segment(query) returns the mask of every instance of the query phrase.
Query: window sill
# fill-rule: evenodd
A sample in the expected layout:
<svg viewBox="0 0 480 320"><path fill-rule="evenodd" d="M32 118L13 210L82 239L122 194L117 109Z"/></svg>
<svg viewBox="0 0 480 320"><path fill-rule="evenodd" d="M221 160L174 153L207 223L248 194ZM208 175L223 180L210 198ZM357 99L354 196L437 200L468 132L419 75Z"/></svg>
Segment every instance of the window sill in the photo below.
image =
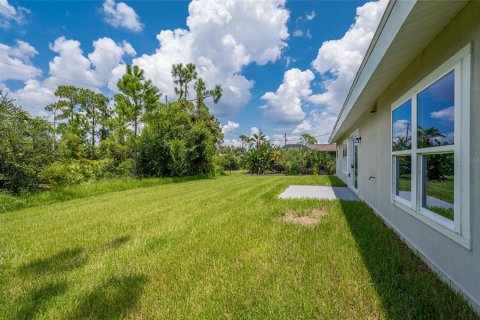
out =
<svg viewBox="0 0 480 320"><path fill-rule="evenodd" d="M396 197L392 197L391 202L393 205L397 207L426 224L437 231L469 250L471 250L471 241L467 238L458 232L454 231L454 222L447 219L436 215L424 209L420 212L413 210L406 201L402 201L402 199L397 199Z"/></svg>

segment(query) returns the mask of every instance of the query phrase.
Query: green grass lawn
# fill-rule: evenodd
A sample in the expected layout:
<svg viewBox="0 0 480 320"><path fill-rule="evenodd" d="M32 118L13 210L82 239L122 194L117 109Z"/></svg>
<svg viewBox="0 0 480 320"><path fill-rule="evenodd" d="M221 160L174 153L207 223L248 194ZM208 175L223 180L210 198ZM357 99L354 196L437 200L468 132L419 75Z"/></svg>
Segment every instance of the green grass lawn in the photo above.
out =
<svg viewBox="0 0 480 320"><path fill-rule="evenodd" d="M0 319L266 319L477 319L467 304L436 277L363 203L343 201L279 200L275 197L290 184L342 184L337 178L322 176L251 176L236 174L230 176L132 189L18 210L0 214ZM308 227L284 223L280 218L286 211L299 213L311 208L321 208L327 212L318 225Z"/></svg>

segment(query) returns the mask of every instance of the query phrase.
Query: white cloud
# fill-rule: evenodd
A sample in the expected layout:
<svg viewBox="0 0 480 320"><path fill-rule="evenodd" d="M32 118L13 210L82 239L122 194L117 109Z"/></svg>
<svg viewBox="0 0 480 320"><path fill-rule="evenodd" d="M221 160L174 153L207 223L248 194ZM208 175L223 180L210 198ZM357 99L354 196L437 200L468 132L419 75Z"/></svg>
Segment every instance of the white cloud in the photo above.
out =
<svg viewBox="0 0 480 320"><path fill-rule="evenodd" d="M240 127L239 123L234 122L230 121L228 121L227 124L223 125L222 128L222 132L225 134L237 129Z"/></svg>
<svg viewBox="0 0 480 320"><path fill-rule="evenodd" d="M280 86L276 94L268 93L263 96L270 97L275 106L267 104L264 108L270 111L264 115L271 116L275 122L275 115L281 115L279 120L296 124L291 130L291 136L296 137L303 133L308 133L316 137L319 143L326 143L335 123L337 116L356 73L376 29L387 3L387 0L381 0L377 2L369 2L357 8L357 14L354 22L342 38L324 42L319 49L317 57L312 63L312 68L319 73L322 80L321 85L325 91L318 94L312 94L310 83L314 77L310 70L304 71L306 73L310 72L312 76L306 76L302 85L298 86L304 90L294 90L290 96L280 94ZM306 104L313 104L318 107L306 114L302 107ZM305 18L301 17L296 21L308 20L309 15L313 19L315 14L309 14ZM281 86L287 86L285 79ZM285 73L284 79L290 70Z"/></svg>
<svg viewBox="0 0 480 320"><path fill-rule="evenodd" d="M35 115L39 114L46 105L56 100L54 93L58 85L63 84L70 84L97 90L105 86L115 75L114 71L118 68L125 68L123 61L123 56L135 54L133 47L127 42L116 44L111 38L100 38L93 42L94 50L87 56L84 55L79 41L59 37L54 42L49 45L50 49L57 54L49 64L49 76L42 80L38 80L26 77L21 80L26 80L24 87L11 92L12 96L16 99L18 103ZM28 52L33 55L32 47ZM7 79L12 79L12 74Z"/></svg>
<svg viewBox="0 0 480 320"><path fill-rule="evenodd" d="M31 58L38 54L36 49L28 43L20 40L16 40L15 44L12 46L0 43L0 81L9 80L26 80L37 77L41 74L41 70L32 65Z"/></svg>
<svg viewBox="0 0 480 320"><path fill-rule="evenodd" d="M124 2L120 2L116 3L115 0L105 0L102 7L105 17L105 21L111 25L117 28L125 28L132 31L137 32L141 31L143 27L139 17L133 8L129 6Z"/></svg>
<svg viewBox="0 0 480 320"><path fill-rule="evenodd" d="M306 20L310 21L314 19L316 16L315 10L314 12L312 9L312 12L307 14L306 16Z"/></svg>
<svg viewBox="0 0 480 320"><path fill-rule="evenodd" d="M189 3L189 15L187 19L188 29L163 30L156 36L160 44L156 52L151 55L145 54L132 61L145 70L146 77L150 78L159 87L160 91L166 94L170 97L174 96L171 74L171 66L175 63L187 63L191 62L197 65L199 75L204 78L208 86L221 85L223 89L223 96L218 105L211 105L214 113L220 116L230 115L248 103L251 97L250 91L255 83L241 74L244 67L252 63L260 65L276 61L280 58L282 49L288 45L284 42L288 36L288 30L286 24L290 14L285 8L283 0L257 1L218 1L200 0Z"/></svg>
<svg viewBox="0 0 480 320"><path fill-rule="evenodd" d="M294 128L293 133L297 134L301 134L309 131L312 130L312 126L309 120L303 120L301 123Z"/></svg>
<svg viewBox="0 0 480 320"><path fill-rule="evenodd" d="M454 106L452 106L438 111L432 112L430 114L431 118L445 122L453 122L454 120L454 115L455 111Z"/></svg>
<svg viewBox="0 0 480 320"><path fill-rule="evenodd" d="M283 82L278 88L276 92L266 92L261 98L267 102L264 106L260 107L264 110L264 115L270 119L273 123L291 123L300 121L304 119L305 113L302 109L302 104L311 97L312 91L309 85L314 78L313 74L310 70L302 71L296 68L294 68L285 72Z"/></svg>
<svg viewBox="0 0 480 320"><path fill-rule="evenodd" d="M388 1L386 0L369 2L357 8L356 13L355 22L349 29L341 39L327 41L323 43L319 50L316 58L312 63L312 67L323 76L333 75L333 77L324 82L325 92L311 97L311 101L318 104L324 104L328 106L329 111L338 112L343 104L344 100L371 40L380 20Z"/></svg>
<svg viewBox="0 0 480 320"><path fill-rule="evenodd" d="M257 134L257 136L260 132L260 129L257 127L252 127L250 131L250 135L253 136L251 135Z"/></svg>
<svg viewBox="0 0 480 320"><path fill-rule="evenodd" d="M244 144L238 139L224 139L222 145L227 146L241 147Z"/></svg>
<svg viewBox="0 0 480 320"><path fill-rule="evenodd" d="M26 17L30 12L30 10L24 7L18 6L16 8L8 3L8 0L0 0L0 28L8 28L12 26L12 22L20 25L24 23Z"/></svg>
<svg viewBox="0 0 480 320"><path fill-rule="evenodd" d="M308 133L312 135L317 139L319 143L327 143L328 141L329 135L333 127L336 120L336 115L323 111L317 109L312 111L308 116L308 118L294 128L293 133L296 134Z"/></svg>
<svg viewBox="0 0 480 320"><path fill-rule="evenodd" d="M295 37L302 37L303 35L303 31L299 29L298 29L294 31L292 35Z"/></svg>
<svg viewBox="0 0 480 320"><path fill-rule="evenodd" d="M410 121L406 119L401 119L396 121L395 121L392 126L393 127L392 131L393 131L392 135L394 136L392 137L407 136L407 130L409 130L409 135L411 135L411 132L412 130Z"/></svg>

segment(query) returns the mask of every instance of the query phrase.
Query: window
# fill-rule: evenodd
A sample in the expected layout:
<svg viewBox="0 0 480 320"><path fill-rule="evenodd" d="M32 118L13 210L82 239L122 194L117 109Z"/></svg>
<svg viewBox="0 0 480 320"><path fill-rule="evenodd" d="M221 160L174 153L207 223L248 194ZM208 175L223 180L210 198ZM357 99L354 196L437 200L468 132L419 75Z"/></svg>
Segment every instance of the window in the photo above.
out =
<svg viewBox="0 0 480 320"><path fill-rule="evenodd" d="M343 143L342 153L343 159L343 170L346 175L348 172L348 143L349 142L345 141Z"/></svg>
<svg viewBox="0 0 480 320"><path fill-rule="evenodd" d="M470 247L469 214L469 162L461 159L469 159L469 116L470 102L469 98L470 74L470 47L469 45L451 58L396 102L392 107L391 130L392 170L392 203L403 209L468 248Z"/></svg>

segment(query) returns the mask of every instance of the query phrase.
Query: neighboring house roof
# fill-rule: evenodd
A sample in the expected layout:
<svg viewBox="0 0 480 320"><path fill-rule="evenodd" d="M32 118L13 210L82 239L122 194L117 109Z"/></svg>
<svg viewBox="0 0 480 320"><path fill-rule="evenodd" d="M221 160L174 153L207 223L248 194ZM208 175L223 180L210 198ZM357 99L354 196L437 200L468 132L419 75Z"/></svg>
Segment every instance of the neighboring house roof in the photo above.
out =
<svg viewBox="0 0 480 320"><path fill-rule="evenodd" d="M288 144L284 146L282 146L282 148L287 149L295 149L304 148L306 147L302 144Z"/></svg>
<svg viewBox="0 0 480 320"><path fill-rule="evenodd" d="M375 107L377 98L423 50L428 44L453 18L466 4L468 0L448 1L402 1L390 0L388 5L361 64L340 112L328 142L336 142L343 134L347 133L350 128L361 115Z"/></svg>
<svg viewBox="0 0 480 320"><path fill-rule="evenodd" d="M332 152L336 152L336 145L334 144L311 144L306 146L308 147L306 148L313 150L315 150L323 152L327 152L331 153Z"/></svg>

